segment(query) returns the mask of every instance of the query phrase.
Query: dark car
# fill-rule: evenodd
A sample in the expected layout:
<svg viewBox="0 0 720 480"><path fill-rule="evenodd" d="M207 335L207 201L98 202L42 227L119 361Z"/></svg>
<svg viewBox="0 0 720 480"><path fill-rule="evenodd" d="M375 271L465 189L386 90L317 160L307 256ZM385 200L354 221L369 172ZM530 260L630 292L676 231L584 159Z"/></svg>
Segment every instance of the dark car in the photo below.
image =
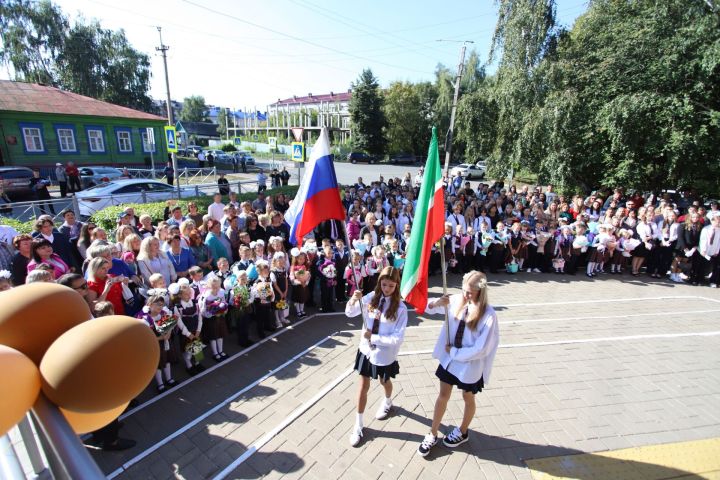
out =
<svg viewBox="0 0 720 480"><path fill-rule="evenodd" d="M409 153L402 152L391 156L390 159L390 163L395 164L399 164L403 163L408 164L413 164L417 161L414 155Z"/></svg>
<svg viewBox="0 0 720 480"><path fill-rule="evenodd" d="M24 167L0 167L0 192L2 192L12 199L31 196L33 192L30 186L30 181L33 177L33 172L30 168Z"/></svg>
<svg viewBox="0 0 720 480"><path fill-rule="evenodd" d="M352 152L347 155L348 161L354 164L360 162L364 162L370 164L376 163L379 161L378 157L370 155L364 152Z"/></svg>

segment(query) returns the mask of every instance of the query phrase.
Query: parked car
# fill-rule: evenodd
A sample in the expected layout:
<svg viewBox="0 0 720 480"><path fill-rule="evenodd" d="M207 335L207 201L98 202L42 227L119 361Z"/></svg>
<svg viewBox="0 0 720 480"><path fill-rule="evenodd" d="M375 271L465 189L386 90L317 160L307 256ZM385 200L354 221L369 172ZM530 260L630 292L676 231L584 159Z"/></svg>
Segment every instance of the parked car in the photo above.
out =
<svg viewBox="0 0 720 480"><path fill-rule="evenodd" d="M75 194L78 201L80 212L83 217L90 216L108 206L130 203L140 203L144 201L151 202L167 200L176 197L177 193L174 187L161 181L145 179L120 179L96 185ZM196 195L195 187L181 187L181 195L187 197ZM205 195L201 191L199 195Z"/></svg>
<svg viewBox="0 0 720 480"><path fill-rule="evenodd" d="M352 152L347 155L348 161L354 164L358 162L366 162L369 164L377 163L379 161L378 157L368 154L364 152Z"/></svg>
<svg viewBox="0 0 720 480"><path fill-rule="evenodd" d="M243 158L244 158L246 166L253 165L255 165L255 160L251 155L249 152L242 151L238 151L231 154L231 158L237 158L238 160L238 164L239 166L241 162Z"/></svg>
<svg viewBox="0 0 720 480"><path fill-rule="evenodd" d="M484 162L479 162L476 164L464 163L452 168L450 174L452 177L456 176L459 171L462 177L468 180L474 178L481 179L485 177L486 171L486 167Z"/></svg>
<svg viewBox="0 0 720 480"><path fill-rule="evenodd" d="M203 147L195 145L190 145L186 147L186 153L193 156L197 157L198 154L202 151L203 151Z"/></svg>
<svg viewBox="0 0 720 480"><path fill-rule="evenodd" d="M99 166L84 166L79 168L81 183L83 189L85 189L96 185L118 179L123 177L122 171L116 168Z"/></svg>
<svg viewBox="0 0 720 480"><path fill-rule="evenodd" d="M31 169L26 167L0 167L0 190L12 199L31 196L33 192L30 186L30 181L33 177L33 173Z"/></svg>
<svg viewBox="0 0 720 480"><path fill-rule="evenodd" d="M390 157L390 163L395 164L405 163L406 164L415 164L416 160L415 156L410 153L406 153L398 153Z"/></svg>
<svg viewBox="0 0 720 480"><path fill-rule="evenodd" d="M227 152L220 150L212 149L214 150L207 150L204 152L206 159L209 154L212 154L214 161L218 163L230 164L232 159Z"/></svg>

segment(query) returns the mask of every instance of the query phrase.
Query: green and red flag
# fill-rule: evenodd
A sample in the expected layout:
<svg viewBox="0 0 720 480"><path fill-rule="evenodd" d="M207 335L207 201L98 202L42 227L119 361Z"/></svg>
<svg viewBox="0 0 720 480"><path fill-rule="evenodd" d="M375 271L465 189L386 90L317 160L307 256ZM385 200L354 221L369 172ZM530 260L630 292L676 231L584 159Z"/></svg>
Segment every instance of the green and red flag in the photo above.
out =
<svg viewBox="0 0 720 480"><path fill-rule="evenodd" d="M413 306L418 313L424 313L427 304L428 294L428 271L432 246L440 239L444 232L445 215L442 173L439 158L438 144L436 128L433 127L429 151L419 195L410 237L406 251L406 257L401 284L401 294L405 301Z"/></svg>

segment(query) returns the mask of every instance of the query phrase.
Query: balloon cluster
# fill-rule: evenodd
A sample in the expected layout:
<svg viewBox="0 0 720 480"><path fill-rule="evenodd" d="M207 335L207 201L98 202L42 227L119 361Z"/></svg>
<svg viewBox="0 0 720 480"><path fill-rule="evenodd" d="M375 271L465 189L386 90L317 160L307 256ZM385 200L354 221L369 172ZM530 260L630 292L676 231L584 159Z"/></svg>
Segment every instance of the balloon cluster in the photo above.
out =
<svg viewBox="0 0 720 480"><path fill-rule="evenodd" d="M84 433L96 430L112 422L147 385L153 377L159 358L158 342L151 330L142 322L128 316L110 316L92 319L88 304L79 293L67 287L49 283L33 283L0 293L0 383L3 393L0 397L0 435L4 434L18 422L34 404L41 392L53 403L58 406L76 433Z"/></svg>

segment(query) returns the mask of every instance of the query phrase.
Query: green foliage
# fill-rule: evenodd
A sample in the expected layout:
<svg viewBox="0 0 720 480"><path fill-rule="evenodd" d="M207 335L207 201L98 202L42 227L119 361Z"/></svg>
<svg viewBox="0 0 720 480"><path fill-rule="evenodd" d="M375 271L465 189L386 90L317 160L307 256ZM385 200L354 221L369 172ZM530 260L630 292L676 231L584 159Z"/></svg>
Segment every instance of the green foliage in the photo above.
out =
<svg viewBox="0 0 720 480"><path fill-rule="evenodd" d="M231 143L226 143L222 145L221 150L225 152L234 152L238 150L235 145L234 145Z"/></svg>
<svg viewBox="0 0 720 480"><path fill-rule="evenodd" d="M146 111L154 109L149 95L150 63L148 56L135 50L128 42L123 31L104 30L96 20L86 24L80 19L71 27L60 8L46 1L36 3L23 0L0 1L0 29L3 33L0 49L0 62L12 69L17 80L50 84L73 92L116 104Z"/></svg>
<svg viewBox="0 0 720 480"><path fill-rule="evenodd" d="M35 231L34 225L36 220L25 221L25 222L9 217L0 216L0 224L9 226L13 228L17 231L22 234L30 234Z"/></svg>
<svg viewBox="0 0 720 480"><path fill-rule="evenodd" d="M459 101L455 131L457 140L465 144L466 161L475 162L489 158L495 149L497 133L495 129L497 123L498 107L493 97L490 88L483 88L466 95ZM498 175L490 171L491 175ZM502 174L505 172L497 172Z"/></svg>
<svg viewBox="0 0 720 480"><path fill-rule="evenodd" d="M384 129L387 124L383 110L383 99L378 82L370 69L364 69L356 82L352 84L353 92L349 107L352 130L352 142L355 149L373 154L380 155L385 152L386 142L384 135Z"/></svg>
<svg viewBox="0 0 720 480"><path fill-rule="evenodd" d="M163 220L164 210L168 202L151 202L143 204L133 204L129 203L118 206L112 206L95 213L90 219L95 224L108 231L116 228L118 215L128 207L134 208L137 215L144 214L150 215L154 224ZM210 194L205 196L195 197L180 200L175 203L182 208L184 212L187 211L187 203L191 201L196 203L200 212L207 212L207 207L213 202L213 198ZM296 194L298 186L285 186L280 188L270 189L265 192L269 195L275 195L281 193L291 196ZM254 201L257 197L256 192L249 192L238 195L239 201Z"/></svg>
<svg viewBox="0 0 720 480"><path fill-rule="evenodd" d="M419 154L426 152L430 137L431 127L431 117L427 116L420 94L421 89L416 87L424 84L414 85L407 82L393 82L384 92L384 109L387 125L385 133L388 140L388 151L392 153L405 152Z"/></svg>
<svg viewBox="0 0 720 480"><path fill-rule="evenodd" d="M199 122L209 122L207 115L207 111L208 109L203 96L194 95L186 98L183 101L183 106L180 115L180 121Z"/></svg>
<svg viewBox="0 0 720 480"><path fill-rule="evenodd" d="M227 133L226 124L228 117L227 112L225 108L220 108L217 118L217 125L218 123L217 131L221 137L225 137Z"/></svg>

